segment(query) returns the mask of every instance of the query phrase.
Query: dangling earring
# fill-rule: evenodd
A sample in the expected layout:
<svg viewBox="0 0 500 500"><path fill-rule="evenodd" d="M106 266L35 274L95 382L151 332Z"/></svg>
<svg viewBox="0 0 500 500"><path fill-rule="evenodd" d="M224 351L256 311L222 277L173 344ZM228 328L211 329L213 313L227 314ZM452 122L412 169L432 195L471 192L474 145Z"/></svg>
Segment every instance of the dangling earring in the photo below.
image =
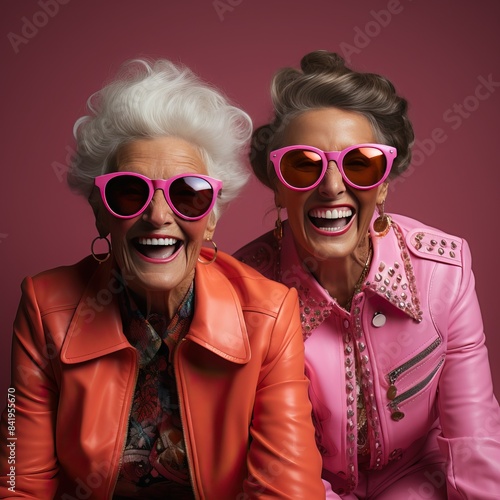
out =
<svg viewBox="0 0 500 500"><path fill-rule="evenodd" d="M280 242L283 236L283 226L280 214L281 214L281 207L277 205L277 218L275 222L274 235L277 241Z"/></svg>
<svg viewBox="0 0 500 500"><path fill-rule="evenodd" d="M107 237L107 236L102 237L98 236L92 241L91 246L91 253L93 257L97 262L102 263L109 259L109 258L111 254L111 243ZM99 240L105 240L108 246L108 250L107 255L106 253L104 257L100 257L98 253L97 255L94 250L94 247L95 243Z"/></svg>
<svg viewBox="0 0 500 500"><path fill-rule="evenodd" d="M377 210L378 208L379 215L373 223L373 228L375 236L380 237L384 237L389 231L391 227L392 222L390 217L385 213L384 202L377 205Z"/></svg>
<svg viewBox="0 0 500 500"><path fill-rule="evenodd" d="M275 252L275 256L274 279L276 281L281 282L281 250L282 248L281 241L283 237L283 223L281 219L281 206L277 206L277 217L275 223L275 227L273 233L276 241Z"/></svg>
<svg viewBox="0 0 500 500"><path fill-rule="evenodd" d="M203 260L198 257L198 261L202 264L204 265L208 265L216 261L218 249L217 246L213 240L209 238L206 238L206 241L211 243L213 245L214 253L212 259L208 261Z"/></svg>

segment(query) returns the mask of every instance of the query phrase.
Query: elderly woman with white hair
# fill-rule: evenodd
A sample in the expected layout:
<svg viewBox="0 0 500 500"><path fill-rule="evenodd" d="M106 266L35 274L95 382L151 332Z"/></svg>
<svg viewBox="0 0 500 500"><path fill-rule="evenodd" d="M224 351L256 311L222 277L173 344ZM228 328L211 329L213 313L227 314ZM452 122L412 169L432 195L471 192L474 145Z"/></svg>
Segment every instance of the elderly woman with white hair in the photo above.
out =
<svg viewBox="0 0 500 500"><path fill-rule="evenodd" d="M9 448L0 447L0 496L37 499L62 498L174 498L178 499L325 498L321 475L321 459L315 444L296 292L269 280L216 248L212 238L219 215L248 179L242 156L251 132L250 117L186 68L165 60L128 62L117 77L89 99L89 114L76 122L77 151L67 179L71 187L88 198L95 215L99 235L91 244L91 255L74 265L56 268L23 280L23 294L14 326L11 387L16 396L15 433L17 437L15 465L9 465ZM8 443L13 413L6 407L1 422L2 443ZM106 253L97 252L98 240L105 244ZM203 247L204 241L212 242L213 250Z"/></svg>

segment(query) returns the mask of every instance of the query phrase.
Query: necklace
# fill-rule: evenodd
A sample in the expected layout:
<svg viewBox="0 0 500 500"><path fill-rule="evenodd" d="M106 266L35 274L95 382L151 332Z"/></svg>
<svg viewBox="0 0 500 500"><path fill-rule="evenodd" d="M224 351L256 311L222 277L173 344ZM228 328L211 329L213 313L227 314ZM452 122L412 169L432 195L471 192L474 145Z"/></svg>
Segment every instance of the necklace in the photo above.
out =
<svg viewBox="0 0 500 500"><path fill-rule="evenodd" d="M369 250L367 258L360 276L355 285L353 293L347 303L345 309L348 311L350 311L352 305L352 301L355 296L361 291L361 287L368 273L372 256L373 251L372 249L371 240L369 240Z"/></svg>

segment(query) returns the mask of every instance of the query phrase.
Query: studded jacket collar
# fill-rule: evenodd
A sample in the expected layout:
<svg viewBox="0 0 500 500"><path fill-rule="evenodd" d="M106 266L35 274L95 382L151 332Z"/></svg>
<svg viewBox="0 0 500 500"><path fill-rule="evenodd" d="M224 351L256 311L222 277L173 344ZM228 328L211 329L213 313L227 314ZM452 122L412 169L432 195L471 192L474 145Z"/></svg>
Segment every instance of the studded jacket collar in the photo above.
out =
<svg viewBox="0 0 500 500"><path fill-rule="evenodd" d="M416 281L409 251L424 258L446 262L453 265L460 265L461 239L452 237L445 239L443 232L417 229L409 232L405 238L401 229L395 220L393 220L391 230L392 237L379 238L371 231L373 250L372 264L361 291L365 293L376 293L415 320L420 321L422 313ZM330 314L333 307L339 307L324 288L320 285L304 267L297 254L290 230L285 230L282 247L289 249L281 255L282 269L286 269L281 280L285 285L299 288L301 299L301 318L306 338Z"/></svg>

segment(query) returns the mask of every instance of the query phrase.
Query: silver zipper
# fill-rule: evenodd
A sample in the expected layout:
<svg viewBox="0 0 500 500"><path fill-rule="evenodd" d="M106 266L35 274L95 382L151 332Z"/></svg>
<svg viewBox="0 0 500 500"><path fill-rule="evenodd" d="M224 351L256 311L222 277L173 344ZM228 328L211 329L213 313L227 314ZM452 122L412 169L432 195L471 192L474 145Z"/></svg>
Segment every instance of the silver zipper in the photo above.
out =
<svg viewBox="0 0 500 500"><path fill-rule="evenodd" d="M399 408L399 404L408 399L419 392L426 387L435 375L441 366L444 362L444 358L442 358L437 365L427 377L422 380L416 385L404 392L400 395L396 397L387 405L391 411L391 418L396 421L401 420L406 415Z"/></svg>
<svg viewBox="0 0 500 500"><path fill-rule="evenodd" d="M389 373L388 376L389 383L390 385L387 391L387 395L388 399L392 401L396 398L397 394L397 388L395 385L397 378L403 373L411 368L424 359L434 351L442 342L441 338L437 337L435 341L422 351L412 358Z"/></svg>

